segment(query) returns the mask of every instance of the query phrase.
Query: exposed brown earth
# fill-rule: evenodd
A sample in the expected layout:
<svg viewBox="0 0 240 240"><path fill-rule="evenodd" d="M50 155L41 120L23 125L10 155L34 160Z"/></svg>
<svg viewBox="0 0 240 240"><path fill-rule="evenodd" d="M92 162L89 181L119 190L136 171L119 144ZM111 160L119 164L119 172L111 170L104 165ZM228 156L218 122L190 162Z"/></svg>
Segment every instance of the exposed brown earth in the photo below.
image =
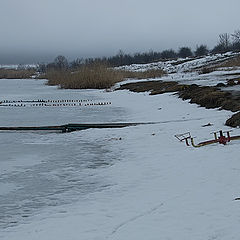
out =
<svg viewBox="0 0 240 240"><path fill-rule="evenodd" d="M141 92L150 91L150 95L154 95L159 94L170 92L175 92L184 100L190 99L190 103L194 103L206 108L210 109L211 108L216 108L228 110L235 112L240 111L240 96L233 95L231 92L224 91L217 87L203 86L199 86L195 84L189 85L180 84L176 82L152 81L148 81L144 82L138 82L125 84L120 86L119 90L123 89L127 89L134 92ZM226 121L226 125L233 127L237 127L240 126L240 113L236 113L233 117Z"/></svg>
<svg viewBox="0 0 240 240"><path fill-rule="evenodd" d="M231 118L226 121L226 125L228 126L235 127L239 127L240 125L240 112L239 112L235 114L231 117Z"/></svg>

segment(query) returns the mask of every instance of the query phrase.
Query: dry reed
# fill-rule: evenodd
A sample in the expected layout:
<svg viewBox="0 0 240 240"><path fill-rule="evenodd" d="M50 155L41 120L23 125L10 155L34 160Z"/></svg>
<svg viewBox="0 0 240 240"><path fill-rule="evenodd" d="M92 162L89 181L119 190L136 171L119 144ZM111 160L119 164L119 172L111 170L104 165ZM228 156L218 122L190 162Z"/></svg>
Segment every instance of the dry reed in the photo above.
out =
<svg viewBox="0 0 240 240"><path fill-rule="evenodd" d="M0 79L24 79L31 78L33 74L34 75L36 70L34 69L7 69L1 68L0 71Z"/></svg>
<svg viewBox="0 0 240 240"><path fill-rule="evenodd" d="M239 55L235 57L230 59L231 60L228 60L224 62L219 66L222 67L239 67L240 65L240 57Z"/></svg>
<svg viewBox="0 0 240 240"><path fill-rule="evenodd" d="M112 87L115 83L123 81L126 78L138 78L136 79L154 78L159 77L163 75L163 70L151 70L143 72L136 72L122 71L116 70L109 68L105 65L99 64L94 64L92 65L85 65L81 67L76 71L72 72L69 70L51 70L47 72L45 76L48 81L48 85L59 85L60 88L71 89L103 89Z"/></svg>

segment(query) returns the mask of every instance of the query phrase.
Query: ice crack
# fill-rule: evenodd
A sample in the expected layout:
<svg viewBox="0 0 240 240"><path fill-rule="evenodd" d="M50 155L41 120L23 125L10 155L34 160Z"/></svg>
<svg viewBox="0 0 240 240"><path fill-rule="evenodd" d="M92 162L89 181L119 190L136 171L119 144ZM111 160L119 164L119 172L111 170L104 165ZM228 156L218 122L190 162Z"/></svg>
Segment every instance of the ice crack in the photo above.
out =
<svg viewBox="0 0 240 240"><path fill-rule="evenodd" d="M149 215L151 214L157 210L162 206L163 206L163 203L162 203L158 205L145 212L131 218L123 222L116 227L114 229L111 233L107 238L111 237L113 235L126 225L137 220L137 219L147 216L145 215Z"/></svg>

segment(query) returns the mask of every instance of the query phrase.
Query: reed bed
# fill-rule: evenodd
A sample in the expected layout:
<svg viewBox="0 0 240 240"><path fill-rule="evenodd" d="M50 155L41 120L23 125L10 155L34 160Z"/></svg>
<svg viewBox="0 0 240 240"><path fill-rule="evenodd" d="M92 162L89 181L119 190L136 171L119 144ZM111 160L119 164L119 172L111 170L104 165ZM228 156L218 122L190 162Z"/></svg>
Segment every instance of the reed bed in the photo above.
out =
<svg viewBox="0 0 240 240"><path fill-rule="evenodd" d="M34 75L36 70L34 69L7 69L1 68L0 71L0 79L26 79L30 78Z"/></svg>
<svg viewBox="0 0 240 240"><path fill-rule="evenodd" d="M127 78L141 79L161 77L163 74L163 70L151 70L143 72L135 72L116 70L112 69L105 65L99 64L92 65L85 65L81 67L77 70L73 72L69 70L51 70L46 72L45 78L48 79L48 85L57 85L61 88L70 89L103 89L112 87L115 84L122 81Z"/></svg>

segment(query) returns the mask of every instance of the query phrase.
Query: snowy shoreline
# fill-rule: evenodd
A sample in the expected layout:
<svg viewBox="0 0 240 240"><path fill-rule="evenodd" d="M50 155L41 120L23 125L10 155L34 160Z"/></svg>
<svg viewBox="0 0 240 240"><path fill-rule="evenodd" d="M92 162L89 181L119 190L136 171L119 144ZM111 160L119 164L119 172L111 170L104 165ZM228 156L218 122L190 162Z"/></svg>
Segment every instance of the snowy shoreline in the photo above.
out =
<svg viewBox="0 0 240 240"><path fill-rule="evenodd" d="M165 121L165 124L143 125L118 129L91 129L84 131L70 133L65 135L51 134L38 135L34 134L25 134L23 140L19 133L12 135L4 135L5 141L9 139L9 143L5 143L3 137L0 146L3 158L1 164L3 182L7 181L6 177L19 170L27 176L39 165L47 168L49 163L60 161L62 155L56 155L55 150L74 143L75 147L71 151L71 159L79 161L83 156L77 149L81 147L85 139L96 144L96 152L94 156L86 152L88 160L97 161L101 155L97 153L102 148L102 159L111 160L109 164L94 168L89 168L84 175L88 178L87 172L91 173L91 178L103 182L94 191L81 194L81 183L76 180L84 173L70 165L65 168L47 172L43 176L48 181L59 179L60 184L67 177L61 174L69 168L69 188L65 195L61 196L62 200L76 199L65 204L46 206L28 217L24 217L26 213L19 216L22 220L15 226L0 230L0 237L7 240L68 239L74 240L81 239L151 239L198 239L238 239L239 216L239 202L233 200L240 195L238 183L240 179L239 174L240 165L239 161L238 140L225 146L217 144L196 149L186 146L174 138L175 134L190 131L197 141L211 138L210 132L221 129L225 130L231 128L224 126L225 119L232 114L228 111L208 110L180 99L170 93L151 96L147 93L133 93L125 90L121 91L107 92L98 90L86 91L59 90L54 87L36 85L36 79L26 83L32 85L29 89L41 90L42 94L79 94L90 94L96 98L111 101L112 105L103 109L96 106L91 109L84 109L85 113L91 113L96 121L102 111L102 117L109 117L113 109L117 109L116 115L111 116L111 121ZM13 123L17 120L25 120L29 117L28 122L34 121L37 116L42 124L47 121L56 121L49 110L31 110L30 114L35 114L34 119L27 115L21 115L21 109L15 110L10 110L1 113L4 118L0 119L1 125L6 118ZM74 109L62 109L58 116L58 122L66 121L71 118L76 120L84 116ZM15 154L9 152L12 142L11 137L15 137ZM204 128L200 126L209 122L214 125ZM20 161L19 154L25 148L25 153ZM66 164L70 159L62 151ZM12 98L20 93L14 90L11 94ZM19 191L9 185L12 193ZM234 134L240 134L240 129L234 129ZM38 197L44 201L51 201L46 197ZM0 190L1 196L8 193ZM34 159L31 151L35 151ZM70 185L76 181L78 185ZM48 151L43 150L49 145ZM19 202L19 209L23 203Z"/></svg>
<svg viewBox="0 0 240 240"><path fill-rule="evenodd" d="M235 129L225 126L225 121L233 114L230 110L206 109L195 104L189 104L189 100L184 101L176 96L174 92L154 95L149 95L152 89L137 94L126 90L111 91L97 90L63 90L53 86L46 86L44 80L0 80L0 95L9 100L49 99L56 102L60 99L89 99L93 102L112 102L105 105L52 106L47 107L31 105L17 108L8 106L0 108L0 126L28 126L51 125L70 123L123 122L159 122L155 124L131 126L117 129L92 129L64 134L48 133L1 132L0 147L1 154L0 169L0 238L4 240L38 240L42 239L57 240L128 239L150 240L165 239L231 239L238 240L239 217L239 203L235 199L240 197L238 184L240 167L238 146L240 141L232 141L225 146L217 144L196 148L188 147L173 136L176 134L190 132L197 142L212 139L211 132L219 130L233 130L233 135L240 135L240 129ZM226 55L188 61L174 67L164 63L171 73L158 80L185 83L190 85L194 83L204 86L208 85L213 86L219 83L226 83L228 69L224 69L207 74L200 75L196 72L185 72L186 69L196 68L210 62L229 57L231 53ZM137 65L137 70L157 66L158 62L153 65ZM235 78L240 71L235 69L230 77ZM116 85L114 90L121 84L134 82L129 79ZM154 79L137 81L139 86L145 81L149 83Z"/></svg>

